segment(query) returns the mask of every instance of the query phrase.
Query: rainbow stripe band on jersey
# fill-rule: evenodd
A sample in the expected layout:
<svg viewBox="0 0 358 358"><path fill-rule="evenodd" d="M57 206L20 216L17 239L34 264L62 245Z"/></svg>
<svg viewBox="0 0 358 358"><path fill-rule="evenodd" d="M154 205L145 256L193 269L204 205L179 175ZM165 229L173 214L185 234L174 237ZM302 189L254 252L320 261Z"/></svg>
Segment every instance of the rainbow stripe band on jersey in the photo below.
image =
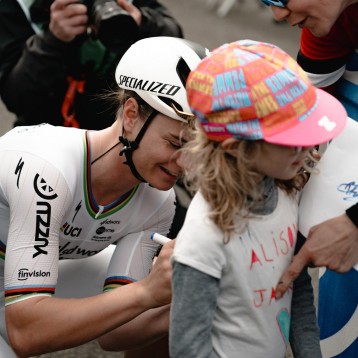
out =
<svg viewBox="0 0 358 358"><path fill-rule="evenodd" d="M103 290L103 292L106 292L113 289L118 287L121 286L132 283L136 281L132 278L127 276L111 276L106 279L105 282Z"/></svg>

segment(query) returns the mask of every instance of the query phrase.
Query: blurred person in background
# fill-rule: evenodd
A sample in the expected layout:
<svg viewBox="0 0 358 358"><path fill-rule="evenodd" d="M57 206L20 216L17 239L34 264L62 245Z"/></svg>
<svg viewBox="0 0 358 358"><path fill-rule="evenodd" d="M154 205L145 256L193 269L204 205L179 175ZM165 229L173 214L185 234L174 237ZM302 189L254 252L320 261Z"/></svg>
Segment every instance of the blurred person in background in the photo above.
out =
<svg viewBox="0 0 358 358"><path fill-rule="evenodd" d="M116 88L114 76L115 68L119 60L130 45L140 39L157 36L183 37L182 28L164 6L155 0L134 0L133 2L125 0L47 0L2 0L0 4L0 95L8 110L16 115L15 125L28 125L46 123L90 129L104 129L115 121L116 107L111 107L99 95Z"/></svg>
<svg viewBox="0 0 358 358"><path fill-rule="evenodd" d="M307 73L312 83L317 87L322 88L334 95L342 102L351 118L358 120L358 33L357 29L358 23L358 0L327 0L321 1L299 0L273 1L272 11L277 21L285 20L292 26L298 26L302 28L300 46L297 61Z"/></svg>
<svg viewBox="0 0 358 358"><path fill-rule="evenodd" d="M358 205L353 205L340 215L334 218L316 226L311 230L306 242L290 267L283 276L279 291L284 292L292 281L296 278L303 267L309 263L315 264L317 266L326 266L331 269L338 272L347 272L358 262ZM270 5L276 19L286 20L292 25L298 25L302 27L307 27L311 32L317 36L329 34L330 30L337 20L344 9L356 7L351 1L343 1L327 0L323 1L315 0L311 1L293 0L262 0L266 5Z"/></svg>
<svg viewBox="0 0 358 358"><path fill-rule="evenodd" d="M307 73L312 81L316 86L324 89L339 99L345 107L350 118L358 121L358 16L358 1L352 1L348 2L338 1L338 6L340 5L341 14L326 35L322 36L323 31L317 34L308 27L303 27L301 34L300 49L296 60ZM348 6L345 4L352 4Z"/></svg>

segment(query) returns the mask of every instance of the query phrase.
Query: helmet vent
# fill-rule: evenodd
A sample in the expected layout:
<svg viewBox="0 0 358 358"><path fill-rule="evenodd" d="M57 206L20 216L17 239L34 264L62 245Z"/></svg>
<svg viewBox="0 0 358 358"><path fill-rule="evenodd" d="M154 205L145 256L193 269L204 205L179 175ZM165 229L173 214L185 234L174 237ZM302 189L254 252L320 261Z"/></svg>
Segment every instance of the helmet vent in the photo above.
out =
<svg viewBox="0 0 358 358"><path fill-rule="evenodd" d="M184 87L186 86L186 82L190 72L191 71L189 67L183 58L180 58L180 59L178 62L176 69L178 75Z"/></svg>
<svg viewBox="0 0 358 358"><path fill-rule="evenodd" d="M174 104L176 108L180 110L181 111L183 111L183 107L178 103L175 101L174 101L170 98L162 96L159 96L157 97L167 105L170 107L173 107L170 105Z"/></svg>

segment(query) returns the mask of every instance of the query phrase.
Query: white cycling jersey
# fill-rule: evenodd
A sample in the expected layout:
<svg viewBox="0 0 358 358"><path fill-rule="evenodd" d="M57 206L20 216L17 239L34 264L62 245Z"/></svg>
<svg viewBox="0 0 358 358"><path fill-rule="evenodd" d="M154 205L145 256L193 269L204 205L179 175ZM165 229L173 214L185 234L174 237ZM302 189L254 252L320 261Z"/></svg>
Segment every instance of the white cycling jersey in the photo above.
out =
<svg viewBox="0 0 358 358"><path fill-rule="evenodd" d="M89 258L115 243L106 278L105 289L144 278L149 273L158 245L150 239L150 232L168 233L175 210L175 195L173 189L165 192L153 188L146 184L140 184L108 206L102 207L97 205L91 191L90 143L87 137L87 131L73 128L56 127L46 124L37 126L16 127L0 138L0 249L1 253L0 268L0 279L5 293L1 296L0 309L3 314L4 306L37 295L53 295L58 281L59 260ZM0 327L2 334L6 336L3 320ZM67 273L66 280L72 278ZM89 278L88 285L92 285Z"/></svg>

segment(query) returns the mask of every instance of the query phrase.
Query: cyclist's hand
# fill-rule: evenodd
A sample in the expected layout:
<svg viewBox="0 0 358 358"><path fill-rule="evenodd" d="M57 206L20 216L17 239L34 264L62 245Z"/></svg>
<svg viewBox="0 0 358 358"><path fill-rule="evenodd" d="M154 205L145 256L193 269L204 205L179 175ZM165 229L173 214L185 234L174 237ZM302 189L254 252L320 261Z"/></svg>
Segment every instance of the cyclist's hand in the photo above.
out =
<svg viewBox="0 0 358 358"><path fill-rule="evenodd" d="M160 253L152 267L152 269L148 277L144 280L146 289L149 290L150 296L154 302L153 303L153 307L163 306L170 303L172 291L171 290L172 266L170 261L175 243L175 240L171 240L171 241L164 245L163 246Z"/></svg>

